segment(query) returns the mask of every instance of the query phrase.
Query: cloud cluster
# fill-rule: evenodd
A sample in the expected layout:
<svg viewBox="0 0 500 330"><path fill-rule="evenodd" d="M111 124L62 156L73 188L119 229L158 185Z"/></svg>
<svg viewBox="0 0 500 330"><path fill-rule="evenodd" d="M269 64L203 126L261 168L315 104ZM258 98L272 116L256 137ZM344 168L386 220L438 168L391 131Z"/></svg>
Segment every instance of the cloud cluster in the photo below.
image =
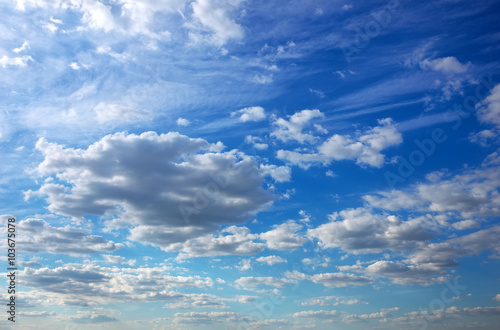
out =
<svg viewBox="0 0 500 330"><path fill-rule="evenodd" d="M306 169L312 165L319 164L327 165L334 161L347 160L355 160L358 165L364 166L383 167L385 160L385 156L380 152L390 147L398 145L402 143L402 135L397 130L393 122L390 118L379 120L380 126L373 127L364 132L358 131L355 137L344 135L335 134L318 146L316 151L307 153L285 150L278 150L277 154L277 158L282 159L290 163ZM308 140L312 142L313 136L307 133L306 137L310 137L309 139L301 138L302 142Z"/></svg>
<svg viewBox="0 0 500 330"><path fill-rule="evenodd" d="M331 221L312 229L308 229L307 236L313 239L317 239L321 248L340 248L351 253L371 253L380 252L385 249L398 250L405 250L415 246L417 242L426 241L436 235L429 229L432 227L428 220L424 218L417 218L404 221L393 215L384 215L378 214L367 208L359 208L344 210L330 215Z"/></svg>
<svg viewBox="0 0 500 330"><path fill-rule="evenodd" d="M289 120L281 118L273 117L273 124L275 128L271 135L275 137L282 142L295 141L302 144L307 143L313 143L317 138L312 131L308 131L304 132L304 129L310 125L310 121L315 118L324 118L324 114L317 109L312 110L303 110L291 116ZM321 132L324 130L321 126L317 125L314 127Z"/></svg>
<svg viewBox="0 0 500 330"><path fill-rule="evenodd" d="M46 197L49 210L55 213L76 218L95 215L110 219L107 223L109 229L132 226L131 239L165 248L171 244L206 235L223 224L242 223L250 219L259 211L272 204L272 195L262 187L265 173L269 173L282 180L286 179L287 172L275 167L259 168L259 164L252 158L237 151L221 152L222 143L211 144L202 139L193 139L177 133L157 134L153 132L147 132L140 135L121 133L106 136L86 149L74 149L40 139L35 146L46 157L35 170L39 175L47 178L38 191L29 191L25 193L27 199L36 196Z"/></svg>
<svg viewBox="0 0 500 330"><path fill-rule="evenodd" d="M46 252L57 254L64 254L77 255L104 252L111 252L124 247L122 243L117 243L104 239L102 236L90 234L90 231L69 226L61 227L53 227L45 221L40 219L27 219L19 222L18 226L20 234L19 241L23 247L23 251L31 253Z"/></svg>

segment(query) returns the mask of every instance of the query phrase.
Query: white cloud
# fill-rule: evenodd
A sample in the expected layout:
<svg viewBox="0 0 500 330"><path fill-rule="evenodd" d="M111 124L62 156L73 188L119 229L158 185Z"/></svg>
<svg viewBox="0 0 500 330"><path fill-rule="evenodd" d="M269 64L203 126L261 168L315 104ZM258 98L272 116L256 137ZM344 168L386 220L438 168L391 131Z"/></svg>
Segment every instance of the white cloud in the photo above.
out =
<svg viewBox="0 0 500 330"><path fill-rule="evenodd" d="M34 60L31 56L13 57L9 57L5 55L4 56L0 58L0 65L4 68L8 67L9 66L22 67L26 67L28 63L29 62Z"/></svg>
<svg viewBox="0 0 500 330"><path fill-rule="evenodd" d="M480 227L479 223L476 221L472 220L468 219L470 220L465 220L457 222L452 224L452 227L456 229L461 230L476 228Z"/></svg>
<svg viewBox="0 0 500 330"><path fill-rule="evenodd" d="M18 226L20 234L19 241L23 247L23 251L32 253L45 252L56 254L64 254L77 255L104 252L111 252L123 248L123 244L107 240L100 236L91 234L89 230L86 230L69 226L61 227L53 227L45 221L40 219L27 219L19 222Z"/></svg>
<svg viewBox="0 0 500 330"><path fill-rule="evenodd" d="M118 32L126 36L134 36L141 35L147 47L155 49L157 41L168 41L170 38L170 32L165 30L159 30L152 24L154 16L175 13L184 7L186 0L153 1L147 0L122 0L113 4L120 7L120 16L113 12L112 7L97 0L70 0L48 1L24 0L17 2L17 9L23 11L27 8L43 8L45 9L75 11L81 13L81 24L76 30L91 30L102 31L106 33L113 32ZM61 25L63 21L50 17L50 23L45 23L45 28L49 29L51 32L55 32L59 29L57 25Z"/></svg>
<svg viewBox="0 0 500 330"><path fill-rule="evenodd" d="M45 181L37 192L26 191L26 199L35 196L47 196L48 208L52 212L78 219L91 214L110 219L107 223L109 229L130 226L132 239L169 249L171 244L206 235L223 224L244 222L251 219L257 212L272 204L272 195L262 188L263 174L254 159L235 150L222 153L209 151L222 149L220 144L210 144L202 139L193 139L177 133L157 134L152 131L140 135L120 133L106 136L86 149L72 149L40 139L35 147L46 157L36 170L39 175L49 178L58 177L58 182Z"/></svg>
<svg viewBox="0 0 500 330"><path fill-rule="evenodd" d="M197 23L202 23L199 27L192 26L194 30L209 31L209 41L218 46L222 46L231 39L236 40L242 39L244 36L243 28L231 18L231 12L235 11L240 5L241 1L223 2L211 0L197 0L191 4L193 11L193 17Z"/></svg>
<svg viewBox="0 0 500 330"><path fill-rule="evenodd" d="M234 282L241 287L246 289L250 288L254 288L261 285L271 286L277 288L283 288L287 284L293 282L286 279L281 279L273 277L255 277L251 276L249 277L241 277Z"/></svg>
<svg viewBox="0 0 500 330"><path fill-rule="evenodd" d="M500 312L500 306L484 307L459 307L453 306L446 309L426 310L413 311L404 314L404 316L395 319L394 321L404 323L419 324L433 322L443 322L449 319L455 320L458 319L462 319L466 317L484 317L496 315ZM472 324L472 328L478 328L476 324Z"/></svg>
<svg viewBox="0 0 500 330"><path fill-rule="evenodd" d="M500 128L500 84L497 84L491 91L490 95L481 102L476 106L477 110L477 116L480 121L484 123L487 123L495 125Z"/></svg>
<svg viewBox="0 0 500 330"><path fill-rule="evenodd" d="M463 73L467 71L470 63L465 65L459 62L456 57L451 56L449 57L440 58L434 59L426 59L420 62L420 67L423 69L428 70L430 69L436 71L440 71L446 74L456 74Z"/></svg>
<svg viewBox="0 0 500 330"><path fill-rule="evenodd" d="M336 134L332 136L318 147L318 151L313 153L302 153L293 151L279 150L277 153L277 158L285 160L300 167L307 168L313 164L320 164L327 165L333 161L348 160L356 160L357 164L362 166L369 165L375 167L382 167L385 161L385 156L380 152L387 148L398 145L402 143L402 136L397 130L391 119L387 118L379 121L382 126L371 128L364 133L358 132L357 137L353 138L347 135L340 135Z"/></svg>
<svg viewBox="0 0 500 330"><path fill-rule="evenodd" d="M111 263L115 263L126 264L130 266L134 266L136 262L136 260L134 259L127 260L125 257L112 255L107 255L103 254L102 256L107 262Z"/></svg>
<svg viewBox="0 0 500 330"><path fill-rule="evenodd" d="M253 79L251 80L255 83L260 84L268 84L273 82L273 73L266 75L263 74L259 75L258 74L254 75Z"/></svg>
<svg viewBox="0 0 500 330"><path fill-rule="evenodd" d="M351 273L345 273L341 272L335 273L322 273L310 275L304 274L297 271L292 272L288 271L284 274L288 278L296 280L308 280L318 284L321 284L329 288L336 288L352 286L362 286L370 284L374 281L369 278L362 276L358 276Z"/></svg>
<svg viewBox="0 0 500 330"><path fill-rule="evenodd" d="M410 248L420 241L425 241L433 237L434 233L429 230L430 225L423 219L419 218L403 221L394 216L381 215L373 212L369 209L361 208L344 210L331 216L332 221L321 225L313 229L308 229L307 236L311 238L315 238L319 240L319 245L323 248L339 248L352 253L367 253L380 252L385 249L392 249L397 250Z"/></svg>
<svg viewBox="0 0 500 330"><path fill-rule="evenodd" d="M30 48L29 44L26 40L21 46L12 50L14 53L18 53Z"/></svg>
<svg viewBox="0 0 500 330"><path fill-rule="evenodd" d="M184 118L180 117L176 120L177 125L182 126L186 126L190 125L190 121Z"/></svg>
<svg viewBox="0 0 500 330"><path fill-rule="evenodd" d="M424 285L428 285L436 281L441 281L442 277L428 279L430 277L435 276L439 276L441 272L436 272L435 270L424 267L412 265L406 265L401 262L388 261L384 260L382 261L378 261L368 266L364 271L365 274L373 276L379 276L389 278L393 283L404 285L413 285L417 284Z"/></svg>
<svg viewBox="0 0 500 330"><path fill-rule="evenodd" d="M242 259L237 267L236 265L237 269L239 269L241 271L251 270L252 268L251 263L251 259L243 259L243 261Z"/></svg>
<svg viewBox="0 0 500 330"><path fill-rule="evenodd" d="M427 177L430 182L415 184L405 191L394 190L389 192L383 192L363 197L371 207L392 210L417 210L423 212L432 212L442 214L446 212L451 212L467 220L470 218L474 219L479 216L490 216L500 214L500 193L498 189L500 185L499 164L494 159L498 160L498 153L494 153L485 159L482 165L476 168L469 168L458 174L448 178L435 177L431 175Z"/></svg>
<svg viewBox="0 0 500 330"><path fill-rule="evenodd" d="M230 226L224 229L217 235L208 235L187 240L186 242L167 245L161 241L161 236L159 236L158 242L152 242L158 245L168 252L181 252L186 257L212 256L225 255L252 255L262 251L265 247L264 243L257 242L253 241L260 236L256 234L251 234L249 229L245 227ZM136 234L134 228L132 231L132 239ZM147 235L148 231L146 229L143 235Z"/></svg>
<svg viewBox="0 0 500 330"><path fill-rule="evenodd" d="M263 263L265 263L270 266L280 263L286 263L287 261L287 260L278 256L272 255L271 256L261 257L257 258L256 261Z"/></svg>
<svg viewBox="0 0 500 330"><path fill-rule="evenodd" d="M305 142L312 143L317 139L311 132L302 132L306 127L310 126L310 121L315 118L324 118L324 114L317 109L311 110L306 109L291 116L289 120L275 117L273 124L277 128L270 134L279 140L285 142L292 141L296 141L302 144L307 143Z"/></svg>
<svg viewBox="0 0 500 330"><path fill-rule="evenodd" d="M285 166L267 165L261 164L260 167L261 171L267 175L269 175L277 182L289 182L291 178L291 170L289 167Z"/></svg>
<svg viewBox="0 0 500 330"><path fill-rule="evenodd" d="M102 123L107 122L126 121L140 120L144 120L149 118L149 114L144 111L137 110L130 107L118 104L112 104L101 102L93 109L96 113L98 121Z"/></svg>
<svg viewBox="0 0 500 330"><path fill-rule="evenodd" d="M255 107L250 107L244 108L234 112L231 112L231 117L239 116L239 121L244 122L252 121L257 122L255 121L260 121L266 118L266 116L265 112L263 108L258 106L253 106Z"/></svg>
<svg viewBox="0 0 500 330"><path fill-rule="evenodd" d="M500 302L500 294L498 294L493 298L491 299L494 300L498 302Z"/></svg>
<svg viewBox="0 0 500 330"><path fill-rule="evenodd" d="M269 146L268 144L264 143L263 139L259 137L248 135L245 138L245 142L249 144L253 145L253 147L259 150L266 150Z"/></svg>
<svg viewBox="0 0 500 330"><path fill-rule="evenodd" d="M296 233L304 227L297 223L292 220L290 220L285 223L278 225L274 225L272 230L260 234L260 238L266 241L266 245L269 249L282 250L294 250L298 248L304 244L306 240L301 233Z"/></svg>
<svg viewBox="0 0 500 330"><path fill-rule="evenodd" d="M80 324L93 324L111 322L116 322L118 321L115 317L107 315L98 315L94 314L92 315L88 315L76 316L71 318L71 321Z"/></svg>

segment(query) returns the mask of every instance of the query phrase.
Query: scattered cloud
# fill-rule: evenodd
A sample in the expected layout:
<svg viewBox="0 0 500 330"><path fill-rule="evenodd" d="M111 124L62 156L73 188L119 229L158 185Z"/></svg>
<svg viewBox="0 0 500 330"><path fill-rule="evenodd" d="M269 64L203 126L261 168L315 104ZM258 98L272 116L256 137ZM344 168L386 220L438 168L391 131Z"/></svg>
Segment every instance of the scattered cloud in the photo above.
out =
<svg viewBox="0 0 500 330"><path fill-rule="evenodd" d="M335 134L318 146L317 151L312 153L302 153L294 151L282 150L278 150L277 154L277 158L285 160L290 163L306 169L315 164L321 164L325 165L329 164L333 161L348 160L355 160L358 165L365 166L382 167L385 162L385 156L380 152L390 147L396 146L402 143L402 135L397 130L393 122L390 118L379 120L380 126L373 127L364 132L358 132L354 140L351 136Z"/></svg>
<svg viewBox="0 0 500 330"><path fill-rule="evenodd" d="M106 136L86 149L72 149L40 139L36 148L46 157L36 170L37 175L48 178L37 191L28 190L25 194L27 199L34 196L47 197L48 208L51 212L80 219L87 215L97 215L108 219L107 224L109 229L132 225L130 239L161 247L167 250L172 249L171 244L185 242L190 239L204 236L226 223L244 222L250 219L259 211L269 206L272 201L272 195L261 187L264 174L254 159L236 151L225 152L209 151L221 149L221 144L210 144L202 139L193 139L177 133L157 134L151 131L140 135L120 133ZM55 176L67 184L52 182Z"/></svg>
<svg viewBox="0 0 500 330"><path fill-rule="evenodd" d="M253 106L255 107L250 107L244 108L234 112L231 112L231 117L239 116L239 121L244 122L254 121L253 122L264 120L267 117L263 108L258 106Z"/></svg>
<svg viewBox="0 0 500 330"><path fill-rule="evenodd" d="M278 256L272 255L271 256L261 257L257 258L256 261L258 262L265 263L270 266L280 263L287 263L287 260Z"/></svg>
<svg viewBox="0 0 500 330"><path fill-rule="evenodd" d="M273 118L273 125L277 128L270 134L282 142L295 141L302 144L307 143L313 143L317 138L311 131L307 132L302 132L306 127L310 126L310 121L315 118L324 118L324 114L316 109L313 110L303 110L291 116L289 120L276 117Z"/></svg>
<svg viewBox="0 0 500 330"><path fill-rule="evenodd" d="M440 58L432 59L425 59L419 63L422 69L429 70L439 71L446 74L459 74L463 73L467 71L471 63L465 65L459 62L459 60L455 57L451 56L449 57Z"/></svg>

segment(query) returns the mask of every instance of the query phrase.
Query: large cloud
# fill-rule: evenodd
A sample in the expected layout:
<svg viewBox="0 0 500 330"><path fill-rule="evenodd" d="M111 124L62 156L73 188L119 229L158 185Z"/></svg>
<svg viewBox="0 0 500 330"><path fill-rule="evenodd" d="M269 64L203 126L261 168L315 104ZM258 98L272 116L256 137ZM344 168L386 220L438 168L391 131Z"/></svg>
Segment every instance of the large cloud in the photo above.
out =
<svg viewBox="0 0 500 330"><path fill-rule="evenodd" d="M416 242L428 240L434 236L433 232L429 230L431 226L425 218L417 218L406 221L403 221L397 217L392 215L381 215L376 213L369 209L362 208L344 210L330 216L331 222L321 225L316 228L308 230L307 235L311 238L315 238L319 240L319 245L323 248L339 248L352 253L369 253L380 252L385 249L391 249L396 250L412 248Z"/></svg>
<svg viewBox="0 0 500 330"><path fill-rule="evenodd" d="M44 154L45 158L36 169L37 174L47 178L38 191L26 191L26 199L35 196L47 196L48 208L52 212L76 218L92 215L113 219L107 222L109 228L133 226L131 238L147 243L163 246L208 234L223 224L242 223L250 219L259 211L272 204L272 195L262 188L265 172L254 159L237 151L221 152L222 143L210 144L202 139L193 139L177 133L157 134L151 131L140 135L120 133L106 136L86 149L72 149L40 139L35 147Z"/></svg>
<svg viewBox="0 0 500 330"><path fill-rule="evenodd" d="M403 191L395 190L364 196L365 200L371 207L394 211L401 210L415 210L423 212L452 213L465 219L473 217L500 215L500 195L499 191L500 185L499 157L497 151L486 158L482 165L476 168L467 169L457 175L451 176L446 171L436 172L427 176L428 182L416 184Z"/></svg>
<svg viewBox="0 0 500 330"><path fill-rule="evenodd" d="M202 289L213 286L214 282L210 277L190 276L180 276L170 275L168 267L139 268L135 269L129 268L104 267L88 264L67 264L53 269L47 267L38 269L26 268L19 275L21 281L28 287L34 289L31 293L25 295L26 299L37 301L49 301L53 304L79 305L83 306L101 303L137 301L189 301L196 300L196 297L177 292L172 288L183 288Z"/></svg>

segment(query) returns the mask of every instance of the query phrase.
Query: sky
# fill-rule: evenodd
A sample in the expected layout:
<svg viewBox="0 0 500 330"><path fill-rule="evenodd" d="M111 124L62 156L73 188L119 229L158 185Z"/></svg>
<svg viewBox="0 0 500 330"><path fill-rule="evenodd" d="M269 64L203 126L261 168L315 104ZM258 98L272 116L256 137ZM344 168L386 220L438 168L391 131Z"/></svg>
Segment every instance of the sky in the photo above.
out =
<svg viewBox="0 0 500 330"><path fill-rule="evenodd" d="M432 0L335 1L151 0L0 0L0 220L3 273L7 273L7 219L16 217L16 323L9 321L5 312L0 321L1 329L496 329L500 319L500 26L498 1ZM1 299L8 302L8 278Z"/></svg>

